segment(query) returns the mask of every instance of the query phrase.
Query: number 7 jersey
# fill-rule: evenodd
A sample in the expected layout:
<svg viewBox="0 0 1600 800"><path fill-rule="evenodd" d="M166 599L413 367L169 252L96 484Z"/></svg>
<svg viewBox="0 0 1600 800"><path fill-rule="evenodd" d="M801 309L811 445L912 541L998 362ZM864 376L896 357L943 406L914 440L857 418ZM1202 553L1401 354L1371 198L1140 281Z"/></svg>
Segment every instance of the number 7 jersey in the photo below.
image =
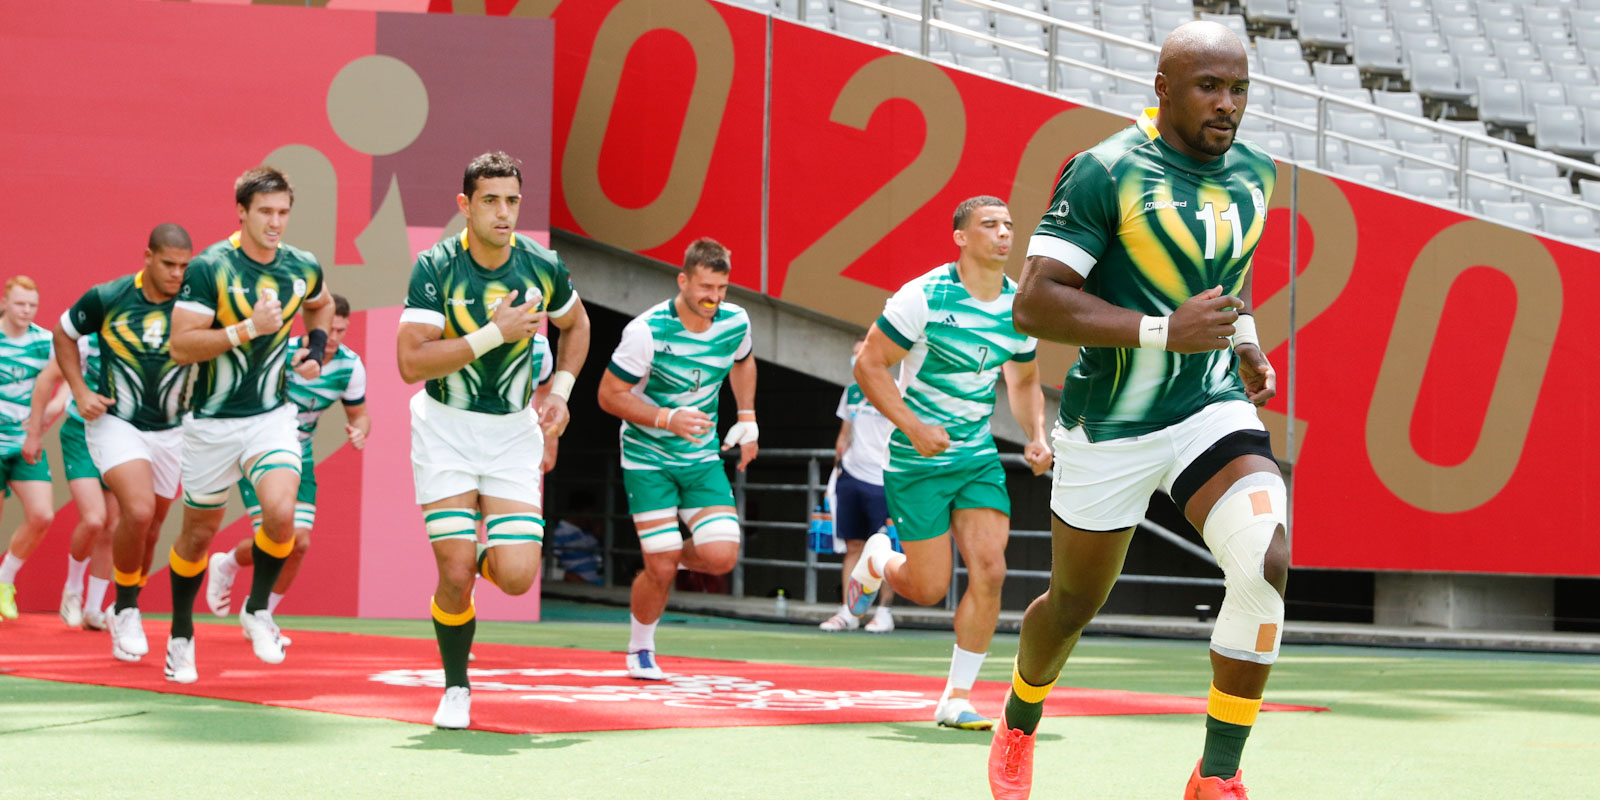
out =
<svg viewBox="0 0 1600 800"><path fill-rule="evenodd" d="M1154 124L1154 110L1149 108L1135 124L1074 157L1063 172L1052 199L1029 244L1028 255L1054 258L1085 276L1083 290L1110 303L1151 316L1169 316L1185 299L1216 286L1236 297L1246 284L1255 248L1261 239L1277 171L1271 158L1251 144L1236 140L1227 152L1207 163L1194 160L1162 141ZM1083 347L1063 386L1060 420L1066 428L1084 427L1091 442L1135 436L1166 428L1219 401L1247 399L1231 349L1188 355L1146 349Z"/></svg>

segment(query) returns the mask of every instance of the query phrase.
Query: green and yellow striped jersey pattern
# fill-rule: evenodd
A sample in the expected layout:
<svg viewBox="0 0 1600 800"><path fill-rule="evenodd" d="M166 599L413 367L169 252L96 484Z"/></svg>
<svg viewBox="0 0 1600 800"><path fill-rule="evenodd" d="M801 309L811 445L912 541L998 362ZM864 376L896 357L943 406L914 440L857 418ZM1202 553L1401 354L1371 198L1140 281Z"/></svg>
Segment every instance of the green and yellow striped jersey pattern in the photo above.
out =
<svg viewBox="0 0 1600 800"><path fill-rule="evenodd" d="M141 272L91 287L62 317L63 329L72 337L96 337L99 343L98 373L89 382L90 387L113 400L107 412L143 430L165 430L180 424L183 391L188 369L175 363L170 356L170 325L174 301L153 303L144 295Z"/></svg>
<svg viewBox="0 0 1600 800"><path fill-rule="evenodd" d="M655 406L699 409L713 420L712 431L698 444L667 431L623 421L621 428L622 466L629 469L665 469L718 460L720 443L716 434L720 389L734 363L750 356L752 345L749 316L741 307L724 301L705 332L688 331L678 316L673 300L661 302L628 323L607 370L633 387L633 392Z"/></svg>
<svg viewBox="0 0 1600 800"><path fill-rule="evenodd" d="M248 257L241 248L239 232L205 249L189 264L175 307L213 316L212 329L220 329L249 319L258 297L271 293L281 302L283 326L273 334L260 336L195 366L190 408L196 417L234 418L254 416L271 411L284 404L288 345L293 320L306 301L316 298L323 292L323 271L313 254L286 244L279 245L270 264L261 264Z"/></svg>
<svg viewBox="0 0 1600 800"><path fill-rule="evenodd" d="M563 317L578 300L568 272L558 254L521 235L514 235L510 260L492 271L482 267L470 256L468 235L464 230L461 235L443 241L419 256L413 268L402 322L432 325L443 329L443 339L463 337L490 323L497 305L513 290L518 293L512 304L523 305L534 292L542 298L538 308L553 318ZM543 357L532 338L500 345L448 376L427 381L424 389L430 397L450 407L488 414L510 414L527 408L539 382Z"/></svg>
<svg viewBox="0 0 1600 800"><path fill-rule="evenodd" d="M1271 157L1247 142L1236 141L1225 154L1209 162L1198 162L1171 147L1159 137L1152 108L1134 125L1071 159L1029 246L1029 254L1053 255L1061 245L1040 238L1062 240L1095 259L1082 288L1112 304L1153 316L1167 316L1190 297L1217 285L1237 296L1248 279L1253 254L1264 230L1277 171ZM1059 417L1068 429L1082 425L1093 442L1140 435L1173 425L1212 403L1246 398L1232 350L1186 355L1156 350L1084 347L1065 380Z"/></svg>

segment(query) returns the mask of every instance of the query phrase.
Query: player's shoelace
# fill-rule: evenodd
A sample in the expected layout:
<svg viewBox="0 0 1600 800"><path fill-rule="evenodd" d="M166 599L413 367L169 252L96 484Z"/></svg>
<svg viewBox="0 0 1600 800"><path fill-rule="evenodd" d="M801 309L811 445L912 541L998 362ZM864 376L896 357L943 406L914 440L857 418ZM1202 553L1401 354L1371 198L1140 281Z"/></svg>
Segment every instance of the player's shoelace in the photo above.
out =
<svg viewBox="0 0 1600 800"><path fill-rule="evenodd" d="M1007 739L1003 756L1002 774L1009 779L1016 779L1020 777L1022 763L1028 750L1024 745L1026 734L1017 729L1007 729Z"/></svg>

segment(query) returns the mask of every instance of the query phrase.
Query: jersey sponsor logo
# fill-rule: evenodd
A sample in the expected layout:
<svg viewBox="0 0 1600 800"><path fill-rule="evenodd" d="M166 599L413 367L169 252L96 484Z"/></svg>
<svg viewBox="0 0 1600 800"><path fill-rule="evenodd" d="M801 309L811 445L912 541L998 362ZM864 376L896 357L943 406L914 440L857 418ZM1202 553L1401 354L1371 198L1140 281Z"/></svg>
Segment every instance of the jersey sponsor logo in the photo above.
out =
<svg viewBox="0 0 1600 800"><path fill-rule="evenodd" d="M231 293L238 295L244 295L248 293L247 289L241 286L229 286L228 289ZM263 293L265 297L265 292L270 291L269 289L263 289ZM271 296L275 297L275 293Z"/></svg>
<svg viewBox="0 0 1600 800"><path fill-rule="evenodd" d="M670 355L675 354L670 344L664 344L660 351L663 354Z"/></svg>
<svg viewBox="0 0 1600 800"><path fill-rule="evenodd" d="M455 306L469 306L475 303L476 298L448 298L446 302L450 305ZM499 301L497 300L490 308L491 312L498 307Z"/></svg>
<svg viewBox="0 0 1600 800"><path fill-rule="evenodd" d="M780 688L774 682L727 675L665 673L664 680L646 685L628 678L626 670L546 669L469 669L473 691L518 693L523 700L565 704L590 703L657 703L668 707L716 709L734 712L753 710L811 712L860 708L916 710L936 706L937 700L921 692L889 690L828 690ZM443 672L438 669L411 670L397 669L369 675L370 681L393 686L443 689Z"/></svg>
<svg viewBox="0 0 1600 800"><path fill-rule="evenodd" d="M1187 201L1147 201L1144 206L1144 210L1148 212L1153 210L1168 209L1185 208L1189 205Z"/></svg>
<svg viewBox="0 0 1600 800"><path fill-rule="evenodd" d="M1259 187L1251 187L1251 198L1257 217L1265 215L1266 211L1266 205L1263 192Z"/></svg>

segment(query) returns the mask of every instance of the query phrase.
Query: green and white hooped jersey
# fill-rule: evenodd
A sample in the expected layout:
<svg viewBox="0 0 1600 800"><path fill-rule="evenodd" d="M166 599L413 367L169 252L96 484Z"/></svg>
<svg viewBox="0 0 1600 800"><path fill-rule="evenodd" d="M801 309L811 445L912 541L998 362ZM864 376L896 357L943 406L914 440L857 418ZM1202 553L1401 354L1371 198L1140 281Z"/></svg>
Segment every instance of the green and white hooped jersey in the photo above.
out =
<svg viewBox="0 0 1600 800"><path fill-rule="evenodd" d="M500 300L514 290L519 294L512 302L520 306L535 294L542 298L537 310L545 311L550 319L565 316L579 300L560 255L523 236L513 234L511 259L493 271L481 267L470 254L467 231L460 235L441 242L418 256L413 269L401 321L439 327L445 339L463 337L489 324ZM450 407L481 413L510 414L527 408L550 358L540 355L532 339L500 345L448 376L427 381L424 388L430 398Z"/></svg>
<svg viewBox="0 0 1600 800"><path fill-rule="evenodd" d="M1028 253L1060 260L1085 277L1084 290L1108 302L1152 316L1167 316L1188 298L1216 285L1237 296L1247 281L1254 251L1262 236L1277 172L1272 159L1253 145L1237 140L1223 156L1202 164L1162 142L1154 123L1154 110L1149 108L1136 124L1072 158L1060 178L1050 206L1030 240ZM1070 429L1082 425L1091 442L1137 436L1168 427L1217 402L1248 399L1237 373L1237 360L1231 350L1186 355L1149 349L1084 348L1065 379L1060 412L1061 424Z"/></svg>
<svg viewBox="0 0 1600 800"><path fill-rule="evenodd" d="M263 335L228 350L213 359L195 365L190 409L197 418L237 418L261 415L284 404L291 322L306 302L324 295L323 270L312 253L282 243L276 250L272 262L264 264L252 260L241 248L241 234L236 232L229 238L205 248L188 266L175 307L211 316L213 329L222 329L250 318L258 296L275 296L282 305L282 327L273 334Z"/></svg>
<svg viewBox="0 0 1600 800"><path fill-rule="evenodd" d="M610 373L633 386L633 393L658 407L685 407L698 409L712 419L713 431L698 445L666 430L623 422L621 428L621 464L626 469L658 470L717 460L720 456L715 428L721 386L734 363L750 357L753 345L748 315L741 307L723 301L707 331L696 333L685 328L677 314L674 300L667 300L647 310L626 326L608 367Z"/></svg>
<svg viewBox="0 0 1600 800"><path fill-rule="evenodd" d="M888 301L876 327L908 353L901 363L899 384L904 401L923 423L944 427L952 442L948 449L935 457L920 456L904 433L896 429L889 437L887 473L946 464L972 456L997 455L990 424L996 398L995 385L1006 361L1029 362L1036 357L1037 340L1016 331L1011 312L1018 284L1005 276L1000 296L984 302L970 294L960 279L957 264L953 262L934 269L902 286Z"/></svg>
<svg viewBox="0 0 1600 800"><path fill-rule="evenodd" d="M78 338L77 342L84 379L89 390L100 394L101 362L101 354L99 344L99 337L96 332ZM69 398L66 408L67 416L82 423L82 417L76 404L75 398Z"/></svg>
<svg viewBox="0 0 1600 800"><path fill-rule="evenodd" d="M29 415L33 390L37 377L52 356L53 334L36 324L32 323L18 338L0 333L0 452L14 452L19 450L25 437L24 425Z"/></svg>
<svg viewBox="0 0 1600 800"><path fill-rule="evenodd" d="M296 406L299 437L305 458L310 459L314 432L321 414L337 400L347 407L364 404L366 385L366 372L360 357L347 347L341 344L334 356L323 363L318 378L307 380L291 369L287 390L290 401ZM304 337L297 337L291 341L288 352L291 364L300 349L304 347Z"/></svg>
<svg viewBox="0 0 1600 800"><path fill-rule="evenodd" d="M170 354L170 325L174 301L152 302L144 295L141 272L91 287L61 318L62 331L77 341L86 364L90 364L89 387L112 400L108 413L146 431L167 430L180 424L185 380L191 369L174 363ZM91 338L98 342L98 359L85 356L84 341Z"/></svg>

